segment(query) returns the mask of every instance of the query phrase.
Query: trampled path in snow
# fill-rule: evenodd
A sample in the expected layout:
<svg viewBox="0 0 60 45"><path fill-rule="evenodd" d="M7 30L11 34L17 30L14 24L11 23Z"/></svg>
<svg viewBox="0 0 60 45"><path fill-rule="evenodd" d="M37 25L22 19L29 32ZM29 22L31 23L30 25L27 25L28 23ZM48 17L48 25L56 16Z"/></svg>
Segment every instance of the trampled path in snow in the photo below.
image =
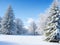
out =
<svg viewBox="0 0 60 45"><path fill-rule="evenodd" d="M0 35L0 45L60 45L59 43L52 43L44 41L42 40L44 40L44 36L20 36L16 35L18 36L14 35Z"/></svg>

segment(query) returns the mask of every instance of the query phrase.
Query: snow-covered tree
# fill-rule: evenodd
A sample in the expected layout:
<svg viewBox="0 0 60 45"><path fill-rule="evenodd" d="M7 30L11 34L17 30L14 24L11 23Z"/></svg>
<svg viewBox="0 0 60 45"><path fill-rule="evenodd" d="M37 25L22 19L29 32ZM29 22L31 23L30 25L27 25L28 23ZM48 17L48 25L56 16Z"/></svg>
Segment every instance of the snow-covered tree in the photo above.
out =
<svg viewBox="0 0 60 45"><path fill-rule="evenodd" d="M37 27L35 22L34 21L33 19L30 23L29 28L28 26L29 30L29 34L32 35L36 35L37 34L36 31Z"/></svg>
<svg viewBox="0 0 60 45"><path fill-rule="evenodd" d="M59 41L60 39L60 12L58 4L58 0L54 0L54 1L51 6L49 10L48 16L49 15L47 19L47 21L45 29L44 29L46 37L47 37L46 40L49 41Z"/></svg>
<svg viewBox="0 0 60 45"><path fill-rule="evenodd" d="M44 34L44 30L46 19L47 17L45 13L43 15L43 13L39 15L39 18L37 22L37 26L36 33L39 35L43 35Z"/></svg>
<svg viewBox="0 0 60 45"><path fill-rule="evenodd" d="M19 35L23 34L23 30L24 32L23 28L23 24L22 20L17 18L16 20L15 18L15 21L17 33Z"/></svg>
<svg viewBox="0 0 60 45"><path fill-rule="evenodd" d="M15 19L13 12L13 11L10 5L9 5L8 9L6 13L2 19L1 24L2 26L0 32L2 34L10 34L8 35L12 34L16 34L15 26L14 21L14 17Z"/></svg>
<svg viewBox="0 0 60 45"><path fill-rule="evenodd" d="M0 30L1 28L1 22L2 18L0 16Z"/></svg>

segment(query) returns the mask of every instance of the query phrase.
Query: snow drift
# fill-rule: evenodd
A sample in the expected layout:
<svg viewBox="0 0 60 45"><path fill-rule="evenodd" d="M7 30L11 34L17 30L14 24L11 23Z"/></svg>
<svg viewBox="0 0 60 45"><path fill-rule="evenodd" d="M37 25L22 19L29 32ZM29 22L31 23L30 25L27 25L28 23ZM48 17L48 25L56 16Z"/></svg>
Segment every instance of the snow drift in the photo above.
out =
<svg viewBox="0 0 60 45"><path fill-rule="evenodd" d="M0 35L0 45L60 45L60 44L56 43L52 43L43 41L44 40L44 36L20 36L16 35L18 36L12 35Z"/></svg>

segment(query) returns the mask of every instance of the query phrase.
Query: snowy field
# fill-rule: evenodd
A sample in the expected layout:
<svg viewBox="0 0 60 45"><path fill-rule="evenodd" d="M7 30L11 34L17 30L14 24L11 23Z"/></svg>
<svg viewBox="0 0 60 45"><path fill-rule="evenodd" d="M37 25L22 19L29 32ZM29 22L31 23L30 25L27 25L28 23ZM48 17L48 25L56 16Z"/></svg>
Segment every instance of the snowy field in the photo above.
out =
<svg viewBox="0 0 60 45"><path fill-rule="evenodd" d="M11 35L13 36L9 35L10 36L6 35L0 35L0 45L60 45L59 43L51 43L43 41L44 40L44 36L15 36Z"/></svg>

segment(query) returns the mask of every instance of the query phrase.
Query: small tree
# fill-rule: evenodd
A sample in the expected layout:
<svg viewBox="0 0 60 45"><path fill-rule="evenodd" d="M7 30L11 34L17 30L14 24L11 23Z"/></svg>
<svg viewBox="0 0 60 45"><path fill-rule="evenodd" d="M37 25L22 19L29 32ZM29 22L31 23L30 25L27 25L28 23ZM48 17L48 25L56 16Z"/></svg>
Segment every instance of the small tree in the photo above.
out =
<svg viewBox="0 0 60 45"><path fill-rule="evenodd" d="M30 35L36 35L37 34L36 31L37 27L34 21L30 22L29 31L30 29Z"/></svg>
<svg viewBox="0 0 60 45"><path fill-rule="evenodd" d="M20 36L23 32L23 24L21 20L19 19L15 19L16 28L18 36L19 34Z"/></svg>
<svg viewBox="0 0 60 45"><path fill-rule="evenodd" d="M44 33L44 29L47 16L45 14L44 12L44 14L40 14L39 17L37 25L37 27L36 31L38 35L43 35Z"/></svg>

